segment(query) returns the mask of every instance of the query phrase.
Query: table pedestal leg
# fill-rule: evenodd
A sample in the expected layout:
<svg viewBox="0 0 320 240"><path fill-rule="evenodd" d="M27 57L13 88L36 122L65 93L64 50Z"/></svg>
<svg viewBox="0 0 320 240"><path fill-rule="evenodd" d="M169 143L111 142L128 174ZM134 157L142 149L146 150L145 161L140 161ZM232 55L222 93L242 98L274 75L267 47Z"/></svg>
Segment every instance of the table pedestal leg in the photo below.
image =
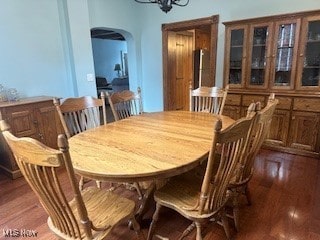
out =
<svg viewBox="0 0 320 240"><path fill-rule="evenodd" d="M142 199L141 198L141 203L138 210L135 215L136 221L140 224L141 228L148 228L151 221L151 219L144 222L143 219L144 216L149 209L153 201L153 197L156 187L156 186L155 182L152 182L148 187L144 193ZM130 221L129 224L130 228L132 228L132 224Z"/></svg>

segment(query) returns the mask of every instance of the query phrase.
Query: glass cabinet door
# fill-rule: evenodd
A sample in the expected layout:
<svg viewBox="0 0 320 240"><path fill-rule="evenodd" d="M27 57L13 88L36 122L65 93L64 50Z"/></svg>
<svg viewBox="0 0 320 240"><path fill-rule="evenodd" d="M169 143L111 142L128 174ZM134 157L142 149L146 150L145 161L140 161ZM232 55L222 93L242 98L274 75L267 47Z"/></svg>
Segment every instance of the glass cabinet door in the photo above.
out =
<svg viewBox="0 0 320 240"><path fill-rule="evenodd" d="M270 66L267 60L270 54L269 49L270 49L268 36L271 28L271 24L263 25L252 25L250 31L250 43L249 56L250 56L248 64L248 71L249 75L248 78L247 87L252 88L265 88L267 87L269 71L265 70Z"/></svg>
<svg viewBox="0 0 320 240"><path fill-rule="evenodd" d="M293 89L295 80L295 71L292 70L296 68L295 67L297 52L298 37L299 25L300 22L297 20L293 22L280 22L276 24L275 29L275 40L273 52L273 62L271 72L272 70L272 76L271 80L272 84L272 88L287 89Z"/></svg>
<svg viewBox="0 0 320 240"><path fill-rule="evenodd" d="M246 28L236 28L232 29L228 29L226 33L226 46L228 49L228 53L226 57L225 67L225 78L227 78L227 83L232 87L242 87L244 83L244 78L245 70L244 72L245 60L245 47L246 43L245 42Z"/></svg>
<svg viewBox="0 0 320 240"><path fill-rule="evenodd" d="M302 33L302 39L300 49L304 52L300 52L298 77L299 79L297 89L312 89L319 88L320 84L320 17L315 18L311 17L304 21L302 29L306 30Z"/></svg>

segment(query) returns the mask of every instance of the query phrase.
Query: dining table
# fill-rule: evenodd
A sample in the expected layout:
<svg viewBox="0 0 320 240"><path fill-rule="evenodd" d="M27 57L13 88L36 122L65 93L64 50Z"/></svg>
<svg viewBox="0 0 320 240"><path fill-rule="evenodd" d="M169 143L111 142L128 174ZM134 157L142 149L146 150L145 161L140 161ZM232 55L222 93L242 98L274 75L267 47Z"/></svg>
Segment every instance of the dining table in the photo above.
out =
<svg viewBox="0 0 320 240"><path fill-rule="evenodd" d="M207 159L214 132L214 125L220 118L222 122L222 128L226 128L234 122L230 117L203 112L177 111L163 111L159 112L145 113L103 125L83 132L73 136L69 140L69 148L73 166L76 173L84 177L101 181L118 182L143 182L147 181L153 183L145 192L141 205L137 213L137 221L141 220L145 210L146 203L149 201L156 186L157 181L165 179L184 173L195 168Z"/></svg>

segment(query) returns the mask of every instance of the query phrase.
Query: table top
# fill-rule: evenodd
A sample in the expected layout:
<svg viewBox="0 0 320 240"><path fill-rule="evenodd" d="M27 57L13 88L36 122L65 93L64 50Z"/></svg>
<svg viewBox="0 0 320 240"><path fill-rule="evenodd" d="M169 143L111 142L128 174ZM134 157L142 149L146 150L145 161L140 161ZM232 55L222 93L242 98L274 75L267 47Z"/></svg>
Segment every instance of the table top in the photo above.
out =
<svg viewBox="0 0 320 240"><path fill-rule="evenodd" d="M186 111L164 111L166 112L146 113L104 125L97 128L91 129L76 135L69 139L70 152L74 168L77 173L83 176L99 180L112 181L122 181L126 182L152 180L174 176L190 170L198 165L207 158L213 135L213 127L219 116L206 113L198 113ZM235 122L231 118L224 116L220 116L224 128Z"/></svg>

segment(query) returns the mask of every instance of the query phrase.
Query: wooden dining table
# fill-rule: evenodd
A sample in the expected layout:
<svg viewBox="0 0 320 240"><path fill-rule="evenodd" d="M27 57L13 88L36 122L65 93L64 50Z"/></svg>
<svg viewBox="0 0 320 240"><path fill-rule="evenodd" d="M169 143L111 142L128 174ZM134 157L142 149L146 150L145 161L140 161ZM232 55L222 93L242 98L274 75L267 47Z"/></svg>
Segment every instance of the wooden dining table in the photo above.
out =
<svg viewBox="0 0 320 240"><path fill-rule="evenodd" d="M166 179L181 174L190 170L201 164L201 162L207 159L213 135L214 124L218 119L222 120L223 128L227 127L235 121L227 116L221 116L208 113L181 111L162 111L164 112L145 113L125 119L107 124L78 134L69 139L70 154L75 172L85 177L97 180L116 182L134 182L149 181L154 182L160 179ZM152 187L146 192L145 199L149 198L152 191Z"/></svg>

